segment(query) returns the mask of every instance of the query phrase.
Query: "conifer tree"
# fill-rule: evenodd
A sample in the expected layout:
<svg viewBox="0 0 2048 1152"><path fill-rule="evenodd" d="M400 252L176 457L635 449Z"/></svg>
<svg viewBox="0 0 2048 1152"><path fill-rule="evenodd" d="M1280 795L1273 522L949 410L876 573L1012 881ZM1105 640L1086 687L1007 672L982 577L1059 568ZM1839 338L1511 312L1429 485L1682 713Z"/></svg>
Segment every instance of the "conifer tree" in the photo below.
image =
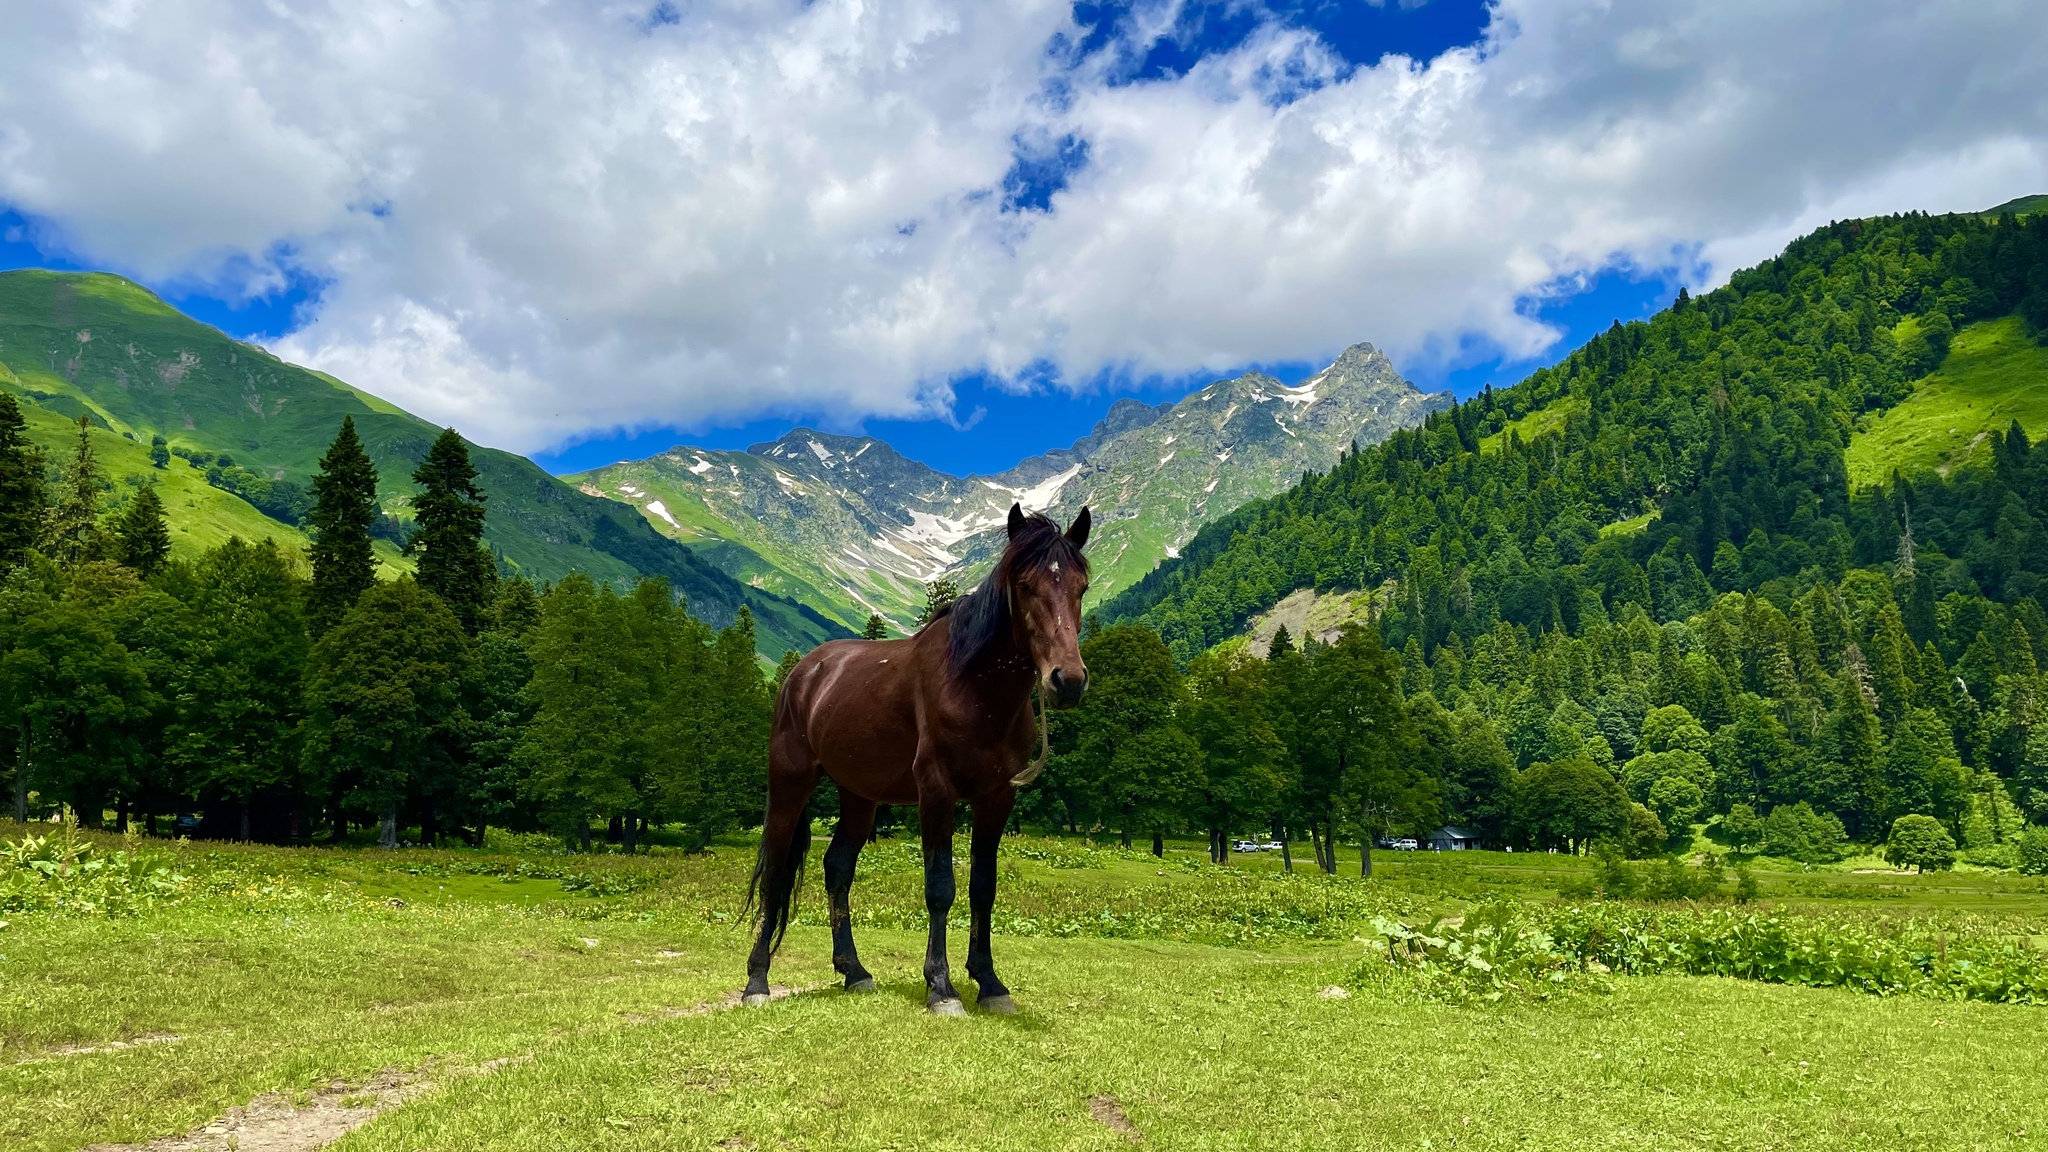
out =
<svg viewBox="0 0 2048 1152"><path fill-rule="evenodd" d="M60 502L50 512L49 537L51 553L61 564L72 565L98 557L103 550L104 536L98 521L103 473L91 445L89 417L80 416L77 447L66 469Z"/></svg>
<svg viewBox="0 0 2048 1152"><path fill-rule="evenodd" d="M378 473L359 440L351 416L344 416L339 432L321 461L319 472L313 479L314 506L305 523L314 540L309 551L313 572L307 603L308 622L316 636L335 625L375 581L376 566L369 533L377 515Z"/></svg>
<svg viewBox="0 0 2048 1152"><path fill-rule="evenodd" d="M168 559L171 545L164 507L154 484L148 484L141 489L120 516L114 527L114 541L116 557L120 563L146 578L154 575Z"/></svg>
<svg viewBox="0 0 2048 1152"><path fill-rule="evenodd" d="M22 562L27 553L38 545L43 534L46 501L43 453L26 438L26 426L17 401L11 394L0 392L0 574Z"/></svg>
<svg viewBox="0 0 2048 1152"><path fill-rule="evenodd" d="M862 638L868 640L882 640L887 638L887 624L879 614L870 614L863 631Z"/></svg>
<svg viewBox="0 0 2048 1152"><path fill-rule="evenodd" d="M466 444L451 427L438 436L412 478L422 487L413 504L420 528L412 543L420 552L418 580L421 586L441 596L472 636L479 630L495 587L495 561L482 544L485 493L476 485L477 472L471 463Z"/></svg>
<svg viewBox="0 0 2048 1152"><path fill-rule="evenodd" d="M400 579L365 596L313 646L306 667L306 719L303 769L312 784L341 790L379 815L380 847L395 848L399 808L409 794L422 800L422 836L435 826L435 800L445 809L463 759L463 687L473 660L472 647L443 601L422 592L413 580Z"/></svg>

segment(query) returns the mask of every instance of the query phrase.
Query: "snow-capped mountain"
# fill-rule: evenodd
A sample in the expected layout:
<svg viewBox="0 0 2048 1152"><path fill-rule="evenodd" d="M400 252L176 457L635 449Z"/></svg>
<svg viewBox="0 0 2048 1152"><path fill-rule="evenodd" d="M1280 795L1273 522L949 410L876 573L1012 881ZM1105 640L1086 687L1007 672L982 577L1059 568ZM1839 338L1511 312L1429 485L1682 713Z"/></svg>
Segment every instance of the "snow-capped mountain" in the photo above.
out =
<svg viewBox="0 0 2048 1152"><path fill-rule="evenodd" d="M978 577L1001 549L1007 512L1013 501L1066 523L1084 504L1094 510L1092 603L1120 591L1178 549L1206 520L1286 487L1304 471L1327 469L1352 443L1372 443L1450 404L1449 393L1424 394L1402 379L1372 345L1360 343L1320 372L1292 387L1258 372L1214 383L1172 404L1119 400L1087 438L994 475L954 477L905 458L881 440L800 429L741 452L684 447L570 477L582 490L632 504L660 531L685 542L736 577L804 601L856 628L874 611L907 628L923 604L925 582L950 574L964 584Z"/></svg>

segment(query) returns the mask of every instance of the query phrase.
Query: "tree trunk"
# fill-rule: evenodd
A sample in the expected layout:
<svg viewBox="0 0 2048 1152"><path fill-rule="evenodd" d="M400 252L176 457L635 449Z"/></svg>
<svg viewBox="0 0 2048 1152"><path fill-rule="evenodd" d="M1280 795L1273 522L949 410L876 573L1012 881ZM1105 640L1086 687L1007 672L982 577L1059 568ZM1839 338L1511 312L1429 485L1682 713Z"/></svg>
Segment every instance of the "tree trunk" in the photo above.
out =
<svg viewBox="0 0 2048 1152"><path fill-rule="evenodd" d="M639 833L639 820L637 815L627 814L622 823L621 842L626 855L635 855Z"/></svg>
<svg viewBox="0 0 2048 1152"><path fill-rule="evenodd" d="M425 846L434 847L440 844L440 828L434 806L430 800L423 800L421 814L421 843Z"/></svg>
<svg viewBox="0 0 2048 1152"><path fill-rule="evenodd" d="M27 823L27 780L30 766L31 726L25 718L21 725L19 737L18 759L15 782L15 819L17 823Z"/></svg>
<svg viewBox="0 0 2048 1152"><path fill-rule="evenodd" d="M1310 828L1312 850L1316 865L1320 869L1324 869L1324 857L1319 826L1312 824Z"/></svg>
<svg viewBox="0 0 2048 1152"><path fill-rule="evenodd" d="M1372 839L1370 834L1361 835L1360 845L1361 855L1360 874L1361 878L1368 878L1372 876Z"/></svg>
<svg viewBox="0 0 2048 1152"><path fill-rule="evenodd" d="M397 848L396 825L397 818L396 807L396 799L386 801L379 818L379 846L385 850Z"/></svg>
<svg viewBox="0 0 2048 1152"><path fill-rule="evenodd" d="M147 835L153 838L158 836L157 815L152 811L145 816L145 828Z"/></svg>
<svg viewBox="0 0 2048 1152"><path fill-rule="evenodd" d="M591 850L591 837L588 819L579 817L578 828L581 851L588 854Z"/></svg>
<svg viewBox="0 0 2048 1152"><path fill-rule="evenodd" d="M1123 848L1127 850L1131 848L1133 840L1132 834L1130 829L1127 827L1121 831L1121 843Z"/></svg>
<svg viewBox="0 0 2048 1152"><path fill-rule="evenodd" d="M128 832L130 824L130 799L124 794L117 802L117 826L116 831L124 835Z"/></svg>
<svg viewBox="0 0 2048 1152"><path fill-rule="evenodd" d="M250 840L250 801L245 797L240 803L240 841L247 844Z"/></svg>
<svg viewBox="0 0 2048 1152"><path fill-rule="evenodd" d="M606 839L607 843L620 843L622 839L622 817L615 813L610 819Z"/></svg>
<svg viewBox="0 0 2048 1152"><path fill-rule="evenodd" d="M1290 875L1293 870L1289 838L1285 826L1276 822L1274 832L1274 837L1280 845L1283 863L1283 870Z"/></svg>
<svg viewBox="0 0 2048 1152"><path fill-rule="evenodd" d="M1161 833L1155 831L1152 836L1152 854L1156 857L1163 858L1163 837Z"/></svg>

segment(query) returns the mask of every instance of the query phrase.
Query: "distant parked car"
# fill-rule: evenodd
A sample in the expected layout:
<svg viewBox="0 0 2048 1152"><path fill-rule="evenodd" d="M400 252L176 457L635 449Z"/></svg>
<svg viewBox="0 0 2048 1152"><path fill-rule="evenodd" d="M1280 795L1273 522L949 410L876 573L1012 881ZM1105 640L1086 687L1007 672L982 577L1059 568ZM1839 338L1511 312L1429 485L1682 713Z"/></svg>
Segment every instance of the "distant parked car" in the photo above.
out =
<svg viewBox="0 0 2048 1152"><path fill-rule="evenodd" d="M196 815L179 815L172 823L172 835L177 836L197 836L202 826L202 818Z"/></svg>
<svg viewBox="0 0 2048 1152"><path fill-rule="evenodd" d="M1267 850L1266 845L1258 841L1241 839L1232 841L1232 850L1241 853L1247 853Z"/></svg>
<svg viewBox="0 0 2048 1152"><path fill-rule="evenodd" d="M1398 838L1388 842L1387 846L1393 850L1402 851L1414 851L1419 849L1419 842L1413 838Z"/></svg>

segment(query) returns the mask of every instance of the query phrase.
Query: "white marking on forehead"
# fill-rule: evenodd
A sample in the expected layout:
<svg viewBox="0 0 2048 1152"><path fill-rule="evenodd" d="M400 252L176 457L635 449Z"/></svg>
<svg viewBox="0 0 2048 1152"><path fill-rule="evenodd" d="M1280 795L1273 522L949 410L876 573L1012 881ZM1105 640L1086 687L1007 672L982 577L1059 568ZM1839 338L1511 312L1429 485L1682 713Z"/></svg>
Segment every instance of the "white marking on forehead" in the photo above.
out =
<svg viewBox="0 0 2048 1152"><path fill-rule="evenodd" d="M1050 570L1054 572L1060 571L1061 563L1055 560L1050 565Z"/></svg>

